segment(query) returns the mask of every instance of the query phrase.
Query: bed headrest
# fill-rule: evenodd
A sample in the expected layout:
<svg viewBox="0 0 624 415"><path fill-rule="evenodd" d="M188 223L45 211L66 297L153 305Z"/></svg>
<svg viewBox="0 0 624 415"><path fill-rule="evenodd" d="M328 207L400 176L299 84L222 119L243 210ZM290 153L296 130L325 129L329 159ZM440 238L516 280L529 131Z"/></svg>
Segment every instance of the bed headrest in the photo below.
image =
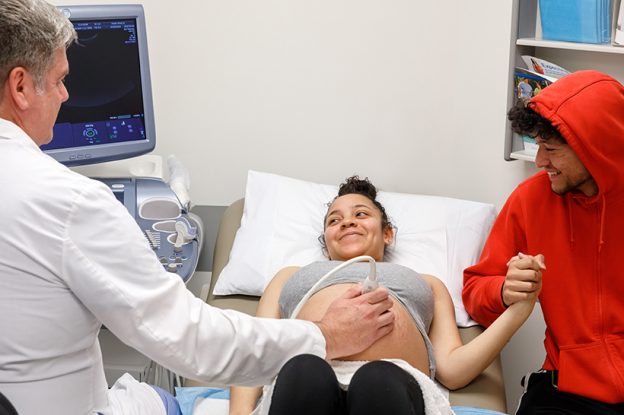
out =
<svg viewBox="0 0 624 415"><path fill-rule="evenodd" d="M236 234L228 263L221 273L214 289L214 295L245 294L259 296L273 276L281 269L287 266L302 266L314 261L325 259L318 238L323 233L323 222L327 206L337 193L337 186L319 184L267 173L249 171L241 225ZM385 208L391 221L398 229L395 242L386 255L385 260L407 266L419 272L433 275L444 281L454 301L457 324L464 327L474 324L464 309L461 297L463 281L463 269L477 261L496 214L494 207L489 204L443 197L385 192L379 191L378 198Z"/></svg>

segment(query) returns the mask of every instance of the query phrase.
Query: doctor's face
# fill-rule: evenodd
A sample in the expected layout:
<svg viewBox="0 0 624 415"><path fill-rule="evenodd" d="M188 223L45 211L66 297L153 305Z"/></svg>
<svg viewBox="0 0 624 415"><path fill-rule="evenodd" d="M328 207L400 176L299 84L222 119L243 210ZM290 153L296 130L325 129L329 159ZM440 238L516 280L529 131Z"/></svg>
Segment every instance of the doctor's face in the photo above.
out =
<svg viewBox="0 0 624 415"><path fill-rule="evenodd" d="M52 130L60 109L61 104L67 100L69 96L64 84L64 80L69 71L69 67L65 49L60 47L55 53L53 62L46 74L43 83L42 88L35 88L34 94L30 96L30 107L28 113L28 119L27 132L36 143L40 146L50 142L53 134ZM32 81L34 86L34 78Z"/></svg>
<svg viewBox="0 0 624 415"><path fill-rule="evenodd" d="M372 201L365 196L357 194L347 194L334 200L329 209L325 221L324 238L329 257L333 260L347 260L362 255L369 255L378 261L382 260L385 246L391 242L393 237L393 230L391 225L382 230L382 214Z"/></svg>
<svg viewBox="0 0 624 415"><path fill-rule="evenodd" d="M551 189L557 194L562 195L568 192L580 192L589 197L594 196L598 191L597 185L593 178L576 154L568 144L555 139L543 140L537 136L536 141L539 146L535 161L537 167L544 169L548 174L551 184Z"/></svg>

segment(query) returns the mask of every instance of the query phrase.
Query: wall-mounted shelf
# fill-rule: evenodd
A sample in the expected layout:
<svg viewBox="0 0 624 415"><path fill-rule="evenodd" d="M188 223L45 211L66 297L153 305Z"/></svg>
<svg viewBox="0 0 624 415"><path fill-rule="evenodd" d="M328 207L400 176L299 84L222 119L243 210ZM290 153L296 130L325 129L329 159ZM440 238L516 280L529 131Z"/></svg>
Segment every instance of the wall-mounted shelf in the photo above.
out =
<svg viewBox="0 0 624 415"><path fill-rule="evenodd" d="M516 45L521 46L529 46L543 48L563 49L579 51L595 52L619 54L624 54L624 47L620 46L607 45L603 44L591 44L555 41L545 40L534 38L520 38L516 40Z"/></svg>
<svg viewBox="0 0 624 415"><path fill-rule="evenodd" d="M513 7L512 28L509 67L507 109L511 108L515 102L514 89L514 70L516 66L524 67L521 55L527 55L536 56L561 66L570 71L593 69L609 74L624 83L624 47L614 46L607 44L592 44L542 40L538 9L538 0L514 0ZM519 160L534 161L534 155L525 152L521 136L512 133L508 121L505 136L504 156L506 160Z"/></svg>
<svg viewBox="0 0 624 415"><path fill-rule="evenodd" d="M521 160L534 162L535 160L535 152L528 152L524 150L521 150L510 153L509 158L514 159Z"/></svg>

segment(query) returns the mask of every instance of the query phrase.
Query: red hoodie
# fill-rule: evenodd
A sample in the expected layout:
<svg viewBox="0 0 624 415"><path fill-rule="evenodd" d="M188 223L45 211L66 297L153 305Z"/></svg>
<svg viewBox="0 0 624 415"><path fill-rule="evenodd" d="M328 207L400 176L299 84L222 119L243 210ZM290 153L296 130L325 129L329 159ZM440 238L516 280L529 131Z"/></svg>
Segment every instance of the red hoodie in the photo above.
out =
<svg viewBox="0 0 624 415"><path fill-rule="evenodd" d="M624 87L611 77L594 71L580 71L559 80L531 100L530 107L551 122L563 136L598 184L598 194L590 198L578 193L570 193L560 196L552 192L547 172L540 172L520 184L510 196L495 222L478 264L465 270L464 279L463 302L470 315L481 324L488 326L504 311L501 290L507 270L506 262L519 252L530 254L544 253L547 267L543 272L543 287L539 298L547 328L544 343L547 355L542 368L559 371L558 389L609 403L624 402Z"/></svg>

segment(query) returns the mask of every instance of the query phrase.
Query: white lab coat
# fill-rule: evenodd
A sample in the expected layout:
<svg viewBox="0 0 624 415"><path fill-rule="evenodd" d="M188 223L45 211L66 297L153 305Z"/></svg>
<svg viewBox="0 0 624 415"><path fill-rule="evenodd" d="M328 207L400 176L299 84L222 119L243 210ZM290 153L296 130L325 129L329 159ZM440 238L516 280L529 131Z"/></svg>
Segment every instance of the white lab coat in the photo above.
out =
<svg viewBox="0 0 624 415"><path fill-rule="evenodd" d="M100 349L97 336L102 323L123 341L164 366L184 376L219 383L255 384L268 383L288 359L301 352L325 356L325 341L317 326L306 321L255 319L234 311L224 311L209 306L188 291L179 276L165 271L133 219L105 185L73 172L43 153L25 133L13 123L0 119L0 307L0 389L12 402L20 414L86 414L95 411L106 413L110 411Z"/></svg>

